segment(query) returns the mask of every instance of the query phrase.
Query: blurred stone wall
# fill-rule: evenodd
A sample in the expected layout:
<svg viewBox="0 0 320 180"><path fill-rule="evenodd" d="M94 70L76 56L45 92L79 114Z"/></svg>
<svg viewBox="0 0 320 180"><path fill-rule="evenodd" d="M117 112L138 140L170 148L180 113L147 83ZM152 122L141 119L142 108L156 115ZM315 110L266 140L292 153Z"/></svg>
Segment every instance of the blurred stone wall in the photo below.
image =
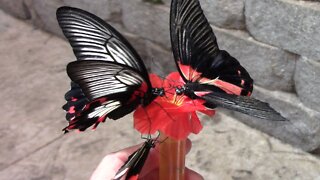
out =
<svg viewBox="0 0 320 180"><path fill-rule="evenodd" d="M236 113L233 114L243 122L296 146L309 151L318 149L320 142L320 26L320 1L282 0L200 0L201 4L210 23L217 37L220 48L226 50L240 61L243 66L248 70L255 82L254 96L269 103L291 121L290 125L283 123L263 121ZM56 21L55 12L58 7L66 5L78 7L94 13L114 26L127 37L143 58L150 70L162 75L175 70L172 54L170 50L169 25L170 0L163 0L163 4L150 3L145 0L21 0L0 0L0 7L7 12L32 23L37 27L61 36L61 31Z"/></svg>

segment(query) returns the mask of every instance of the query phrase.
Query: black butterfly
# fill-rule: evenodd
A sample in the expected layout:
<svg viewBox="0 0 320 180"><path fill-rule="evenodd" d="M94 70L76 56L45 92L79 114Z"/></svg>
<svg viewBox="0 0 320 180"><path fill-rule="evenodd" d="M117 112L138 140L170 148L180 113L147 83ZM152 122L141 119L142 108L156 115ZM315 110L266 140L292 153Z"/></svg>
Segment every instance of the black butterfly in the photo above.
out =
<svg viewBox="0 0 320 180"><path fill-rule="evenodd" d="M136 151L129 156L128 159L123 166L119 169L114 178L114 180L119 180L125 175L126 175L126 179L135 180L133 179L138 179L139 174L147 158L151 148L154 148L157 141L157 139L147 139L143 145Z"/></svg>
<svg viewBox="0 0 320 180"><path fill-rule="evenodd" d="M217 106L229 109L260 118L277 121L287 120L266 103L246 96L250 95L253 89L253 81L247 71L242 67L238 61L227 52L219 49L215 36L202 10L198 0L172 0L170 16L170 27L171 43L175 61L179 72L185 83L183 86L176 88L176 93L185 95L193 99L201 99L205 100L205 107L214 108Z"/></svg>
<svg viewBox="0 0 320 180"><path fill-rule="evenodd" d="M64 129L67 132L72 129L78 129L82 131L93 125L96 127L100 122L104 122L107 117L114 120L118 119L133 111L139 105L146 106L159 95L163 95L163 89L152 88L146 68L138 54L123 36L110 25L91 13L85 11L80 9L69 7L62 7L57 10L57 19L64 34L69 41L72 47L77 60L68 64L67 68L67 72L72 81L71 84L71 90L66 93L65 98L67 102L63 107L67 112L66 119L70 121L68 126Z"/></svg>

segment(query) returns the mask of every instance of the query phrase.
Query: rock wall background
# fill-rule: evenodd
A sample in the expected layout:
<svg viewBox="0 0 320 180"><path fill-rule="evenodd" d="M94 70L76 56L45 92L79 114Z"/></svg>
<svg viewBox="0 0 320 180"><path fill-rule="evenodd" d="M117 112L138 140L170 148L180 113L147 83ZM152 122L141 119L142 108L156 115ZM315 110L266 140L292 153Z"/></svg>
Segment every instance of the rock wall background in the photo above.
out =
<svg viewBox="0 0 320 180"><path fill-rule="evenodd" d="M292 122L288 123L281 123L263 121L236 113L228 112L244 123L270 134L290 144L308 151L316 151L320 144L320 20L320 1L280 0L200 0L202 6L208 19L212 26L221 48L226 50L240 61L243 66L247 69L255 81L254 97L268 102ZM170 0L164 0L162 4L156 4L140 0L80 0L76 1L68 0L0 0L1 9L33 24L37 27L58 35L62 37L62 33L56 21L55 12L58 7L66 5L78 7L94 13L114 26L127 37L143 58L150 70L162 75L175 70L172 54L170 50L169 23Z"/></svg>

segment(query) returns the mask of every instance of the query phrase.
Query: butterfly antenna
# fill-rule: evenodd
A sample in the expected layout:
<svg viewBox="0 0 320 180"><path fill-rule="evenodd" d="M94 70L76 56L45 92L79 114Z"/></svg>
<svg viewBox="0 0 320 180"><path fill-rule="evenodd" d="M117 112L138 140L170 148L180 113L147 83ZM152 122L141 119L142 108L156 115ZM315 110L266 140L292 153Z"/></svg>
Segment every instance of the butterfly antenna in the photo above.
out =
<svg viewBox="0 0 320 180"><path fill-rule="evenodd" d="M141 139L148 139L142 135L144 134L141 134L140 138L141 136Z"/></svg>
<svg viewBox="0 0 320 180"><path fill-rule="evenodd" d="M172 83L177 83L184 84L181 82L176 80L170 79L168 79L168 78L164 76L158 75L158 76L164 80L166 80ZM163 82L164 82L164 81L163 80Z"/></svg>

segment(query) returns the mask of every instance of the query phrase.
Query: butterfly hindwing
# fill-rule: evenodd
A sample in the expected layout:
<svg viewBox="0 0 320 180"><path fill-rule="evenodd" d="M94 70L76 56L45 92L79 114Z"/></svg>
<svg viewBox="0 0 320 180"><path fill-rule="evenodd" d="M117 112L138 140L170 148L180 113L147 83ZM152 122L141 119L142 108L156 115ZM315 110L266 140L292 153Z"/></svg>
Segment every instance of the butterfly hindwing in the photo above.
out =
<svg viewBox="0 0 320 180"><path fill-rule="evenodd" d="M180 73L185 82L196 82L205 85L210 88L211 85L213 89L219 88L223 92L240 95L249 95L252 91L252 85L253 81L246 70L242 67L238 61L227 52L219 49L216 39L211 27L202 10L198 0L173 0L171 6L170 26L172 50L173 50L174 58Z"/></svg>
<svg viewBox="0 0 320 180"><path fill-rule="evenodd" d="M146 93L149 93L149 88L141 75L133 69L124 65L110 62L94 60L89 61L75 61L68 64L67 68L67 72L72 81L79 85L83 93L88 100L88 102L82 110L72 118L68 127L64 130L78 129L82 131L95 124L94 129L99 123L104 122L107 117L111 119L118 119L131 112L140 104Z"/></svg>
<svg viewBox="0 0 320 180"><path fill-rule="evenodd" d="M69 121L75 117L76 115L77 113L78 115L89 101L88 100L85 96L80 87L80 86L73 82L71 82L71 88L65 95L65 100L68 102L62 107L66 112L66 119Z"/></svg>
<svg viewBox="0 0 320 180"><path fill-rule="evenodd" d="M205 100L207 106L211 106L210 102L211 103L220 107L236 111L252 116L257 117L261 119L265 119L273 121L285 121L287 120L283 117L276 111L272 108L271 108L269 104L253 98L245 96L240 96L229 94L215 92L211 92L211 93L201 96L201 98Z"/></svg>
<svg viewBox="0 0 320 180"><path fill-rule="evenodd" d="M105 98L101 98L94 101L92 101L85 105L84 109L80 112L79 112L74 116L70 120L69 124L66 128L62 129L66 132L70 130L77 129L81 131L85 130L89 127L93 125L93 129L94 129L102 122L104 122L107 117L110 117L109 114L110 113L117 109L122 108L126 108L125 106L121 105L121 102L114 100L108 100ZM123 114L122 116L126 115L127 114Z"/></svg>
<svg viewBox="0 0 320 180"><path fill-rule="evenodd" d="M80 86L85 95L89 100L93 100L101 97L116 98L130 98L134 92L136 90L141 87L141 93L146 93L148 89L145 81L141 75L133 69L129 67L120 64L103 61L90 60L92 61L75 61L68 64L67 68L67 72L70 78Z"/></svg>

